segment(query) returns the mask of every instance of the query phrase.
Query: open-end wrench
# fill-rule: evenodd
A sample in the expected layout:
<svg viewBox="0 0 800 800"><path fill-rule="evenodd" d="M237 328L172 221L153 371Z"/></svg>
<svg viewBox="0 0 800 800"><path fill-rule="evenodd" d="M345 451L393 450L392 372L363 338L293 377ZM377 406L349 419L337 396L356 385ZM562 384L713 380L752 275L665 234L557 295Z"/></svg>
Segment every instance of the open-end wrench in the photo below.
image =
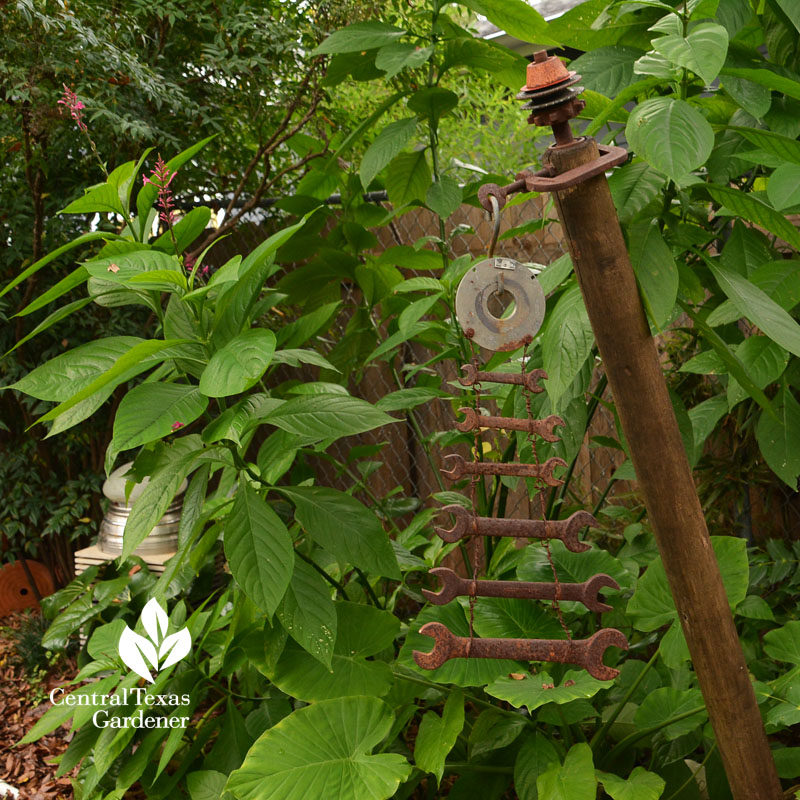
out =
<svg viewBox="0 0 800 800"><path fill-rule="evenodd" d="M478 658L567 663L577 665L599 680L613 680L619 674L619 670L606 666L602 660L606 650L613 645L627 651L629 645L623 633L615 629L602 629L587 639L572 640L472 638L455 636L443 623L431 622L422 626L418 632L435 640L433 650L428 653L413 650L413 657L418 666L424 669L436 669L451 658Z"/></svg>
<svg viewBox="0 0 800 800"><path fill-rule="evenodd" d="M560 539L571 552L579 553L590 549L590 544L578 540L578 534L583 527L599 527L597 520L588 511L576 511L566 520L497 519L488 517L474 517L472 512L460 505L453 504L442 507L441 512L450 513L455 517L455 525L449 529L436 527L435 531L442 540L448 543L457 542L462 538L471 534L506 537L545 539Z"/></svg>
<svg viewBox="0 0 800 800"><path fill-rule="evenodd" d="M454 462L452 469L448 470L441 469L442 474L452 481L458 480L465 475L502 475L516 477L523 477L540 478L549 486L560 486L564 481L553 477L554 468L558 466L568 467L567 462L560 458L554 456L541 464L503 463L499 462L467 462L460 454L449 454L444 456L444 460L450 460Z"/></svg>
<svg viewBox="0 0 800 800"><path fill-rule="evenodd" d="M602 613L612 610L612 606L600 601L599 592L602 588L620 589L618 583L606 574L598 574L582 583L554 583L484 580L473 581L467 578L463 578L447 567L438 567L430 570L430 574L438 578L442 583L442 589L435 593L424 588L421 593L431 602L437 605L446 604L458 596L470 596L474 590L475 596L484 597L505 597L521 599L572 601L580 602L590 611Z"/></svg>
<svg viewBox="0 0 800 800"><path fill-rule="evenodd" d="M484 428L524 431L539 436L544 440L550 442L556 442L560 440L558 436L554 435L553 430L556 426L565 426L563 419L555 415L551 415L541 420L532 420L509 417L487 416L478 414L474 408L468 407L460 407L459 412L465 415L464 421L456 424L456 429L462 432L468 432L479 427Z"/></svg>
<svg viewBox="0 0 800 800"><path fill-rule="evenodd" d="M537 384L539 380L547 379L548 375L544 370L536 369L523 373L480 372L473 364L468 364L461 367L461 371L465 373L464 377L458 377L459 382L464 386L471 386L476 383L489 382L516 385L525 385L527 389L533 393L541 393L545 388Z"/></svg>

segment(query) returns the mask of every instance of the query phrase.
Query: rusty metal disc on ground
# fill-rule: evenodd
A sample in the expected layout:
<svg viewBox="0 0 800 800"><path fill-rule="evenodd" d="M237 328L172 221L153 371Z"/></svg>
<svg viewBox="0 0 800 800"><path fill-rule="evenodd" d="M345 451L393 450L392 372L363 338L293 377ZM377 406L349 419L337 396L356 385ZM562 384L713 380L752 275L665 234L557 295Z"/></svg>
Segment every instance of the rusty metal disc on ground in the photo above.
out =
<svg viewBox="0 0 800 800"><path fill-rule="evenodd" d="M493 351L512 351L531 341L543 323L545 308L545 298L544 293L533 272L522 264L509 258L493 258L482 261L469 270L462 279L456 295L456 315L459 323L467 336L480 346Z"/></svg>

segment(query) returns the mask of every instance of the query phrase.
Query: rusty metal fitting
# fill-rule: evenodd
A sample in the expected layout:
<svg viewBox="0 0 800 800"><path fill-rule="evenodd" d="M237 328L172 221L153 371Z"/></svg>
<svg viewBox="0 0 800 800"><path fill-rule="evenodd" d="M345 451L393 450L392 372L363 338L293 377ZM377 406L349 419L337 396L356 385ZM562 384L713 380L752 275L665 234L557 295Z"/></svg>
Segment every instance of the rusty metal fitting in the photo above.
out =
<svg viewBox="0 0 800 800"><path fill-rule="evenodd" d="M526 82L525 89L530 90L542 89L564 81L570 77L568 72L563 62L555 56L548 56L546 49L534 53L534 61L527 65Z"/></svg>

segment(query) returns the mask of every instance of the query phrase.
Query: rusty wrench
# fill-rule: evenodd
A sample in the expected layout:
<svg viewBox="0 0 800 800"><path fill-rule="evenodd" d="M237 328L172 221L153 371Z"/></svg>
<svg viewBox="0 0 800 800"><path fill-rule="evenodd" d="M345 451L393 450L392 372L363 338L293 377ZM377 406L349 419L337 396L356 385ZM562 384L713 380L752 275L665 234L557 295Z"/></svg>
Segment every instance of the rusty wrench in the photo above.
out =
<svg viewBox="0 0 800 800"><path fill-rule="evenodd" d="M434 639L434 649L428 653L413 650L413 657L418 666L424 669L436 669L451 658L479 658L553 662L575 664L585 669L591 675L599 680L613 680L619 674L619 670L606 666L602 659L606 650L613 645L627 651L629 645L623 633L615 629L602 629L587 639L573 640L470 638L455 636L443 623L431 622L422 626L418 632Z"/></svg>
<svg viewBox="0 0 800 800"><path fill-rule="evenodd" d="M567 462L558 457L553 457L540 464L501 463L497 462L467 462L460 454L447 454L444 459L453 461L454 465L451 470L441 470L442 474L452 481L458 480L465 475L503 475L517 477L524 477L541 478L548 486L559 486L564 482L553 477L553 471L556 466L568 467Z"/></svg>
<svg viewBox="0 0 800 800"><path fill-rule="evenodd" d="M542 420L532 420L509 417L487 416L478 414L473 407L462 407L457 410L465 415L464 421L456 424L456 429L462 432L468 432L479 427L483 428L500 429L528 432L539 436L544 440L550 442L556 442L561 439L552 432L555 427L565 425L563 419L555 415L551 415Z"/></svg>
<svg viewBox="0 0 800 800"><path fill-rule="evenodd" d="M480 372L472 363L461 366L461 370L466 376L457 378L462 386L471 386L482 381L505 384L524 385L533 393L541 393L545 388L538 385L538 381L549 377L544 370L538 369L523 373Z"/></svg>
<svg viewBox="0 0 800 800"><path fill-rule="evenodd" d="M456 520L455 525L449 529L436 527L435 531L442 540L448 543L453 543L470 534L522 538L549 539L561 539L569 551L580 553L590 549L590 545L578 539L578 534L583 527L599 527L597 520L588 511L576 511L566 520L497 519L488 517L474 517L471 511L459 505L453 504L442 507L441 511L452 514Z"/></svg>
<svg viewBox="0 0 800 800"><path fill-rule="evenodd" d="M484 597L506 597L520 599L575 601L582 603L590 611L602 613L612 610L612 606L600 601L599 592L602 588L619 589L619 584L606 574L598 574L582 583L553 583L485 580L474 581L459 576L451 569L444 567L438 567L430 570L429 574L436 576L442 583L442 589L435 593L424 588L421 593L431 602L437 605L446 604L458 596L471 596L474 587L475 596Z"/></svg>

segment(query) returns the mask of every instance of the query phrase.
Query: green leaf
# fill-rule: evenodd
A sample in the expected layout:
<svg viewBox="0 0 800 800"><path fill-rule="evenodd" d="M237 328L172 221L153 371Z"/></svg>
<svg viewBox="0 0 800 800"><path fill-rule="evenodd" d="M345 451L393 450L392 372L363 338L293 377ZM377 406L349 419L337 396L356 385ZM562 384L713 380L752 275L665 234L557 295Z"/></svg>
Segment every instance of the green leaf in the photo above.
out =
<svg viewBox="0 0 800 800"><path fill-rule="evenodd" d="M764 651L769 657L778 661L789 663L795 666L800 664L800 621L792 620L781 627L764 634Z"/></svg>
<svg viewBox="0 0 800 800"><path fill-rule="evenodd" d="M662 728L659 732L670 741L691 732L706 721L707 717L701 692L695 688L682 690L671 687L661 687L648 694L635 713L634 722L637 727L643 729L662 726L670 720L694 709L699 709L697 713Z"/></svg>
<svg viewBox="0 0 800 800"><path fill-rule="evenodd" d="M211 357L200 378L199 390L208 397L225 397L243 392L255 385L264 373L271 362L276 347L276 337L272 331L261 328L254 328L240 334L231 340Z"/></svg>
<svg viewBox="0 0 800 800"><path fill-rule="evenodd" d="M375 403L375 407L383 411L408 411L418 406L443 397L451 397L447 393L437 389L417 387L406 389L401 389L383 396Z"/></svg>
<svg viewBox="0 0 800 800"><path fill-rule="evenodd" d="M400 153L412 139L416 130L417 117L410 117L392 123L386 126L367 149L362 159L359 169L359 174L362 185L365 191L376 175Z"/></svg>
<svg viewBox="0 0 800 800"><path fill-rule="evenodd" d="M301 397L289 400L266 416L266 421L290 433L311 438L328 439L357 434L389 424L398 423L397 419L389 416L366 401L354 397L333 394Z"/></svg>
<svg viewBox="0 0 800 800"><path fill-rule="evenodd" d="M435 128L440 117L458 105L458 96L452 91L439 87L430 87L419 90L409 97L407 104L408 108L420 116L426 118L431 126Z"/></svg>
<svg viewBox="0 0 800 800"><path fill-rule="evenodd" d="M368 21L353 24L334 32L311 52L311 56L328 54L359 52L375 48L381 48L404 35L406 31L378 21Z"/></svg>
<svg viewBox="0 0 800 800"><path fill-rule="evenodd" d="M111 213L118 214L124 218L126 213L119 191L120 185L130 178L135 166L135 162L131 161L117 167L108 177L107 182L86 189L83 197L77 199L59 212L61 214L70 213L79 214L102 213Z"/></svg>
<svg viewBox="0 0 800 800"><path fill-rule="evenodd" d="M541 14L523 0L459 0L461 4L484 16L502 30L521 41L535 43L541 45L556 45L561 43L552 37L547 24Z"/></svg>
<svg viewBox="0 0 800 800"><path fill-rule="evenodd" d="M241 767L230 775L226 788L241 800L304 800L327 797L343 800L385 800L394 795L400 783L409 777L412 769L403 756L393 753L370 754L371 750L383 740L392 727L393 717L389 707L375 697L351 697L325 701L297 710L264 733L254 744Z"/></svg>
<svg viewBox="0 0 800 800"><path fill-rule="evenodd" d="M754 196L732 188L711 184L702 185L717 203L724 205L728 212L751 221L782 238L796 250L800 250L800 234L794 226L780 213Z"/></svg>
<svg viewBox="0 0 800 800"><path fill-rule="evenodd" d="M376 68L387 72L383 80L388 80L404 69L415 69L425 64L434 52L432 47L419 47L413 44L396 41L382 47L376 55L375 64Z"/></svg>
<svg viewBox="0 0 800 800"><path fill-rule="evenodd" d="M128 375L130 370L144 363L144 369L154 366L169 355L162 352L181 344L192 344L190 340L145 340L138 343L117 359L112 366L72 396L39 418L38 422L43 422L55 419L113 382L119 377Z"/></svg>
<svg viewBox="0 0 800 800"><path fill-rule="evenodd" d="M474 629L483 638L563 638L563 630L557 620L549 613L544 605L514 598L481 598L475 605Z"/></svg>
<svg viewBox="0 0 800 800"><path fill-rule="evenodd" d="M295 486L277 488L295 504L297 518L304 529L318 544L330 552L343 564L349 564L372 574L393 578L400 578L399 567L387 534L375 514L355 498L338 490L322 487L304 487Z"/></svg>
<svg viewBox="0 0 800 800"><path fill-rule="evenodd" d="M642 767L636 767L631 773L627 780L611 773L607 773L597 770L596 775L598 781L602 783L605 791L614 800L659 800L667 783L657 774L649 771Z"/></svg>
<svg viewBox="0 0 800 800"><path fill-rule="evenodd" d="M713 23L702 23L691 30L688 36L670 35L655 39L652 44L655 49L676 65L690 70L701 77L706 85L710 85L719 73L726 59L728 46L728 32L723 26Z"/></svg>
<svg viewBox="0 0 800 800"><path fill-rule="evenodd" d="M225 527L224 548L233 575L248 597L270 618L284 595L291 579L294 563L294 552L292 540L284 524L271 508L246 482L241 481L239 488Z"/></svg>
<svg viewBox="0 0 800 800"><path fill-rule="evenodd" d="M211 217L211 208L200 206L192 209L186 214L169 230L160 235L153 243L153 247L177 255L183 253L207 227Z"/></svg>
<svg viewBox="0 0 800 800"><path fill-rule="evenodd" d="M43 293L36 298L28 305L14 316L19 317L26 316L48 305L52 302L83 283L87 280L89 276L85 267L81 266L74 270Z"/></svg>
<svg viewBox="0 0 800 800"><path fill-rule="evenodd" d="M199 770L186 774L186 785L192 800L228 800L232 796L224 791L227 778L226 774L212 770Z"/></svg>
<svg viewBox="0 0 800 800"><path fill-rule="evenodd" d="M389 199L397 209L415 200L422 200L425 196L428 188L431 184L431 175L425 154L425 150L421 149L410 153L402 153L392 160L386 178L386 186Z"/></svg>
<svg viewBox="0 0 800 800"><path fill-rule="evenodd" d="M282 602L277 611L278 618L289 635L308 652L326 666L330 668L337 631L337 617L336 608L331 598L330 588L318 572L304 561L296 559L291 581Z"/></svg>
<svg viewBox="0 0 800 800"><path fill-rule="evenodd" d="M776 169L770 177L767 186L767 195L773 207L779 210L783 210L791 207L800 204L800 165L794 164L784 164Z"/></svg>
<svg viewBox="0 0 800 800"><path fill-rule="evenodd" d="M757 386L762 389L776 381L785 370L789 358L788 353L768 338L764 336L750 336L736 348L736 354L745 366ZM747 393L732 377L728 382L727 393L728 405L731 410L735 405L748 397Z"/></svg>
<svg viewBox="0 0 800 800"><path fill-rule="evenodd" d="M719 421L728 411L728 403L726 397L722 395L717 395L691 408L688 413L692 426L694 445L694 452L699 456L702 452L702 448L707 438L713 431Z"/></svg>
<svg viewBox="0 0 800 800"><path fill-rule="evenodd" d="M601 47L584 54L570 63L570 69L575 71L582 76L581 83L587 88L612 98L633 82L633 63L643 54L640 49L618 45L613 47Z"/></svg>
<svg viewBox="0 0 800 800"><path fill-rule="evenodd" d="M797 488L797 479L800 474L800 418L800 406L788 387L783 386L772 403L779 417L777 421L765 413L761 414L756 430L756 436L761 453L770 468L777 476L793 489Z"/></svg>
<svg viewBox="0 0 800 800"><path fill-rule="evenodd" d="M543 366L549 377L545 383L552 407L555 411L589 356L594 345L594 336L582 296L576 282L568 288L559 298L551 314L544 330L542 344L544 360Z"/></svg>
<svg viewBox="0 0 800 800"><path fill-rule="evenodd" d="M570 255L568 253L561 256L547 266L537 275L537 279L546 295L550 294L562 284L570 274L573 268Z"/></svg>
<svg viewBox="0 0 800 800"><path fill-rule="evenodd" d="M657 329L662 330L670 319L677 297L679 278L677 266L669 248L664 240L657 222L657 220L635 224L628 229L630 256L648 313Z"/></svg>
<svg viewBox="0 0 800 800"><path fill-rule="evenodd" d="M800 356L800 325L764 292L741 275L717 262L709 261L709 266L720 286L736 307L741 315L748 318L770 338L785 349L794 354Z"/></svg>
<svg viewBox="0 0 800 800"><path fill-rule="evenodd" d="M464 724L464 698L461 690L456 690L448 694L441 717L434 711L427 711L422 717L415 742L414 755L416 766L424 772L434 773L438 785L441 781L447 756L454 746Z"/></svg>
<svg viewBox="0 0 800 800"><path fill-rule="evenodd" d="M572 702L574 700L592 697L609 685L605 682L600 681L582 671L568 670L564 675L561 683L553 688L548 688L554 683L548 672L540 672L535 675L527 675L521 680L504 676L497 679L485 688L487 693L518 708L525 707L531 713L540 707L549 703L560 705Z"/></svg>
<svg viewBox="0 0 800 800"><path fill-rule="evenodd" d="M714 143L714 135L710 125L698 111L684 101L667 97L647 99L634 108L629 117L626 127L626 137L634 151L659 171L679 183L691 172L704 164L712 151Z"/></svg>
<svg viewBox="0 0 800 800"><path fill-rule="evenodd" d="M499 710L489 709L480 713L475 721L469 736L469 752L471 761L479 758L494 750L500 749L512 744L527 727L527 719L522 715L510 715Z"/></svg>
<svg viewBox="0 0 800 800"><path fill-rule="evenodd" d="M538 731L524 741L517 755L514 767L514 783L520 800L540 800L536 784L538 777L549 770L553 765L558 766L560 762L559 755L551 741ZM541 800L547 799L542 796Z"/></svg>
<svg viewBox="0 0 800 800"><path fill-rule="evenodd" d="M588 744L580 743L573 746L568 752L563 765L556 766L539 776L537 780L537 789L540 797L549 800L595 800L597 792L597 780L595 775L592 752Z"/></svg>
<svg viewBox="0 0 800 800"><path fill-rule="evenodd" d="M310 702L339 697L366 694L377 697L384 695L390 690L393 679L389 664L372 657L391 646L399 630L399 620L390 613L364 604L340 602L335 604L337 616L337 634L330 667L324 666L319 660L291 642L287 644L269 677L281 690L294 697Z"/></svg>
<svg viewBox="0 0 800 800"><path fill-rule="evenodd" d="M635 592L628 603L627 612L638 630L652 631L678 618L661 559L659 555L650 565L637 583ZM734 537L722 536L711 536L711 542L722 576L729 605L734 609L744 598L748 588L749 570L745 540Z"/></svg>
<svg viewBox="0 0 800 800"><path fill-rule="evenodd" d="M426 194L426 203L430 209L443 219L447 218L461 206L462 200L462 190L456 181L446 176L442 177L431 185Z"/></svg>
<svg viewBox="0 0 800 800"><path fill-rule="evenodd" d="M631 220L655 198L665 182L665 178L645 162L633 162L613 171L608 181L614 203L621 221L626 222Z"/></svg>
<svg viewBox="0 0 800 800"><path fill-rule="evenodd" d="M182 428L197 419L207 408L208 401L195 386L174 383L146 382L133 388L123 398L115 415L112 443L108 446L117 453L163 438L176 430L176 422Z"/></svg>
<svg viewBox="0 0 800 800"><path fill-rule="evenodd" d="M323 356L315 351L303 349L284 349L276 352L273 357L272 362L286 364L293 367L297 367L301 363L314 365L337 372L340 371Z"/></svg>
<svg viewBox="0 0 800 800"><path fill-rule="evenodd" d="M739 605L736 610L737 616L749 619L775 621L774 613L769 605L763 598L758 595L748 595Z"/></svg>
<svg viewBox="0 0 800 800"><path fill-rule="evenodd" d="M723 80L722 86L733 99L737 103L747 112L757 119L762 119L768 112L772 104L772 98L770 90L763 86L748 80L727 75Z"/></svg>

